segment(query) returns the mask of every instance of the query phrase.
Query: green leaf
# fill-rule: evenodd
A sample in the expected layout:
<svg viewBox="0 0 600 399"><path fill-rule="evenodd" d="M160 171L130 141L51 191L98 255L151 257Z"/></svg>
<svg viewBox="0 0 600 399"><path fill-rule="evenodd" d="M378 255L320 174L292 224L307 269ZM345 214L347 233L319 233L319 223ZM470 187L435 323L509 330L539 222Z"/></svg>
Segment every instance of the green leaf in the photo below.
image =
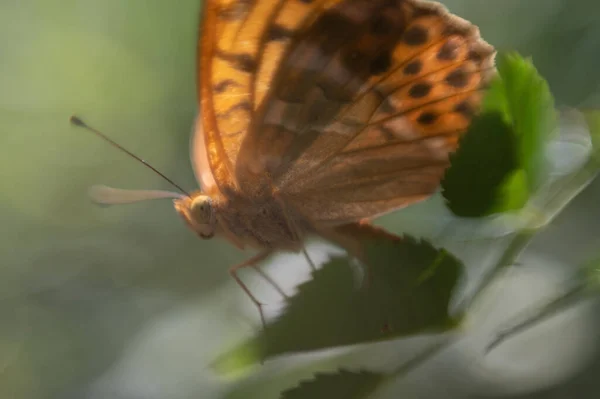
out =
<svg viewBox="0 0 600 399"><path fill-rule="evenodd" d="M466 217L478 217L522 208L531 196L543 183L546 165L545 155L546 145L555 129L556 120L553 99L546 82L538 73L531 62L514 53L509 53L498 56L498 74L492 81L483 100L482 112L474 118L468 130L461 140L459 148L451 158L451 165L448 169L442 183L443 194L449 207L456 215Z"/></svg>
<svg viewBox="0 0 600 399"><path fill-rule="evenodd" d="M522 169L518 169L511 172L500 186L497 193L496 204L492 209L490 213L500 213L512 210L521 209L528 200L529 198L529 191L527 187L527 180L525 171Z"/></svg>
<svg viewBox="0 0 600 399"><path fill-rule="evenodd" d="M353 372L345 370L340 370L335 373L317 373L312 380L302 382L296 387L281 393L280 399L304 399L308 398L315 399L360 399L367 398L378 386L385 378L385 374L376 373L367 371Z"/></svg>
<svg viewBox="0 0 600 399"><path fill-rule="evenodd" d="M218 358L214 364L217 369L224 372L233 372L232 368L248 365L253 361L287 353L307 351L390 339L428 331L443 331L456 326L458 320L448 315L448 304L462 271L462 264L448 252L434 248L431 244L406 237L401 239L365 239L365 281L361 284L357 278L350 259L345 257L334 258L313 274L313 279L299 286L297 294L287 300L287 306L282 315L267 325L266 331L262 331L254 338ZM248 353L260 354L249 358Z"/></svg>
<svg viewBox="0 0 600 399"><path fill-rule="evenodd" d="M518 157L521 167L525 170L528 186L531 192L535 191L543 181L544 167L545 163L544 158L545 146L555 129L556 121L556 113L554 107L554 101L547 82L541 77L530 60L525 59L515 53L507 53L498 56L498 70L505 99L501 111L506 112L507 120L511 123L518 140ZM490 102L484 105L488 106L487 110L497 107L498 103L494 104Z"/></svg>
<svg viewBox="0 0 600 399"><path fill-rule="evenodd" d="M512 126L513 124L513 118L510 109L503 81L498 74L491 82L487 90L482 103L482 113L484 114L490 112L497 112L501 114L503 120L507 125Z"/></svg>
<svg viewBox="0 0 600 399"><path fill-rule="evenodd" d="M443 194L451 211L457 215L467 217L476 217L511 208L523 206L523 198L527 199L527 195L522 192L523 187L515 185L510 179L518 170L516 140L511 128L505 121L503 115L499 112L489 112L476 117L471 124L467 133L461 140L460 145L456 153L451 156L451 166L447 171L442 182ZM503 193L502 184L508 181L509 187Z"/></svg>

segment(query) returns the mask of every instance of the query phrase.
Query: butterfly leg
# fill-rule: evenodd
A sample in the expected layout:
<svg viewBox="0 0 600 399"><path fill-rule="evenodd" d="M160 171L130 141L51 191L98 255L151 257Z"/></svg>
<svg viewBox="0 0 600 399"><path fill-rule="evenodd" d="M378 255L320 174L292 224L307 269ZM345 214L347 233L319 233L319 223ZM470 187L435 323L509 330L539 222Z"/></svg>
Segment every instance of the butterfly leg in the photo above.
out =
<svg viewBox="0 0 600 399"><path fill-rule="evenodd" d="M248 288L242 281L237 274L239 270L247 267L251 267L255 270L280 293L283 297L287 298L288 297L282 289L265 273L260 269L258 263L265 259L272 254L273 251L269 249L261 252L249 259L241 263L230 268L229 272L232 277L257 307L259 311L263 328L267 327L266 326L264 315L262 308L263 304L258 301Z"/></svg>
<svg viewBox="0 0 600 399"><path fill-rule="evenodd" d="M283 290L270 276L260 269L259 265L255 264L251 265L259 275L260 274L262 278L263 278L277 290L280 295L284 298L289 298L289 297Z"/></svg>
<svg viewBox="0 0 600 399"><path fill-rule="evenodd" d="M311 258L310 258L305 246L303 244L302 249L302 251L310 267L312 272L314 272L317 270L316 266L312 260Z"/></svg>
<svg viewBox="0 0 600 399"><path fill-rule="evenodd" d="M236 273L242 268L251 267L255 268L256 264L268 257L272 252L269 250L265 250L245 261L241 263L230 268L229 272L231 276L247 295L251 300L257 307L259 311L261 320L264 328L266 325L262 308L263 304L258 301L248 288L242 281Z"/></svg>

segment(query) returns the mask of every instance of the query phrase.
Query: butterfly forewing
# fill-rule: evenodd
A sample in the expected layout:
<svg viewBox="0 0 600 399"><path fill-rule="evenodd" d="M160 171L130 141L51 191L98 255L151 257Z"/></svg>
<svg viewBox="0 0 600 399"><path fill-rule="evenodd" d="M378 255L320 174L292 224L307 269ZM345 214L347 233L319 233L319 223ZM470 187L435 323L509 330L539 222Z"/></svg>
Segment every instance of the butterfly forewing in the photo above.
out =
<svg viewBox="0 0 600 399"><path fill-rule="evenodd" d="M271 87L282 58L296 33L311 23L314 18L337 1L327 0L304 1L266 0L207 0L204 5L198 64L199 72L199 96L201 103L201 118L197 131L195 140L192 157L196 173L200 175L206 166L199 160L205 157L220 191L232 192L239 190L235 171L243 139L252 133L251 125L257 111Z"/></svg>

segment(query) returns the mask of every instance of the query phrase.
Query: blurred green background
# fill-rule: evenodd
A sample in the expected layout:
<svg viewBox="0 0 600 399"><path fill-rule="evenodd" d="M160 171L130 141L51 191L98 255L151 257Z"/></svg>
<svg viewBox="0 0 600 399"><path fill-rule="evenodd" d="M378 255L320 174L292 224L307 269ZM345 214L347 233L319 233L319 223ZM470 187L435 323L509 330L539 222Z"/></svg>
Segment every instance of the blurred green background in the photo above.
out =
<svg viewBox="0 0 600 399"><path fill-rule="evenodd" d="M123 188L170 188L165 182L140 165L84 131L70 127L67 117L76 113L188 189L197 188L188 159L188 142L196 111L195 86L195 54L200 1L134 0L1 0L0 9L0 219L3 227L0 251L0 398L276 398L279 391L316 371L344 366L382 368L402 357L417 341L387 343L276 360L240 376L218 376L210 368L211 359L259 327L257 312L230 279L226 269L247 256L223 241L201 242L187 229L166 200L105 209L92 204L85 193L90 185L100 183ZM393 386L381 397L451 397L594 398L600 391L600 360L596 354L598 306L591 302L569 310L487 358L480 354L482 338L517 310L558 290L565 273L591 257L600 246L600 182L591 185L534 243L522 267L510 273L473 319L478 331L470 343ZM532 57L536 66L548 80L559 105L600 107L600 3L590 0L455 0L443 2L455 13L480 25L484 38L502 50L514 49ZM423 226L422 217L440 203L432 201L385 218L382 223L391 230L430 234L437 226ZM285 255L274 260L270 270L289 292L309 272L302 257ZM279 299L250 274L245 278L275 314ZM489 245L454 244L454 249L470 260L489 255ZM318 242L308 247L316 261L323 260L332 249Z"/></svg>

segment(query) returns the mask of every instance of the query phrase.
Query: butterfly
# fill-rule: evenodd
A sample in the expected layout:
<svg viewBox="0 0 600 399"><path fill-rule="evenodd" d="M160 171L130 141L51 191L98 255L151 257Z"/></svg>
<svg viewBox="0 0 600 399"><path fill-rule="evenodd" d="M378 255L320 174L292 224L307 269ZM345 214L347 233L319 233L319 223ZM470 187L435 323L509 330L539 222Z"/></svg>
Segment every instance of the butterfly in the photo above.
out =
<svg viewBox="0 0 600 399"><path fill-rule="evenodd" d="M204 2L198 49L198 90L199 112L191 144L192 166L202 189L189 195L160 192L139 192L97 187L94 195L99 202L118 203L173 196L175 209L200 238L224 237L240 249L255 249L258 254L229 270L232 276L261 310L259 302L236 275L241 268L256 266L275 251L300 252L307 237L318 236L345 248L351 254L359 254L361 234L387 234L369 223L372 219L425 199L436 191L453 152L480 106L482 92L494 74L495 49L481 38L477 27L450 13L439 3L417 0L208 0Z"/></svg>

